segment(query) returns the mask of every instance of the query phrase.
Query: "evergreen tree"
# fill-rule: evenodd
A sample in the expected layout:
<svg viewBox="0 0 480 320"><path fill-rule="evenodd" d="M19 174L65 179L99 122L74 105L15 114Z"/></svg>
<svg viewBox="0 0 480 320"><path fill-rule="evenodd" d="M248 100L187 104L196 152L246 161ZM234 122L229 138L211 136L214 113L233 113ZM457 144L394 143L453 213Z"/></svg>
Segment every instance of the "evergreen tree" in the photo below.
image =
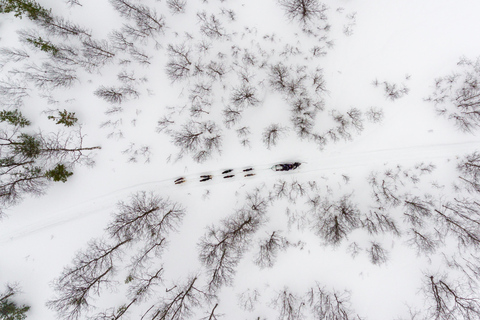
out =
<svg viewBox="0 0 480 320"><path fill-rule="evenodd" d="M24 306L26 305L19 306L13 302L7 299L1 302L0 303L0 319L5 320L22 320L26 318L26 314L25 313L31 308L28 306Z"/></svg>
<svg viewBox="0 0 480 320"><path fill-rule="evenodd" d="M21 17L22 19L23 15L27 15L29 19L33 20L48 21L52 19L51 15L51 11L44 8L38 3L36 1L28 0L0 0L0 13L7 13L14 12L16 17Z"/></svg>
<svg viewBox="0 0 480 320"><path fill-rule="evenodd" d="M69 112L65 110L61 111L58 111L58 116L48 116L48 120L49 119L56 121L56 124L62 124L67 127L74 126L75 124L78 120L79 119L75 117L75 113L73 112Z"/></svg>
<svg viewBox="0 0 480 320"><path fill-rule="evenodd" d="M14 111L1 110L0 113L0 122L7 122L15 126L24 127L30 125L30 121L23 116L16 108Z"/></svg>
<svg viewBox="0 0 480 320"><path fill-rule="evenodd" d="M51 170L49 170L45 173L45 177L56 182L60 181L64 183L67 181L68 177L70 177L74 173L67 170L64 164L57 164L55 168Z"/></svg>
<svg viewBox="0 0 480 320"><path fill-rule="evenodd" d="M17 292L16 288L7 284L7 289L5 292L0 294L0 320L22 320L26 319L26 312L31 308L25 305L19 306L15 302L11 301L11 297L13 297Z"/></svg>
<svg viewBox="0 0 480 320"><path fill-rule="evenodd" d="M83 147L83 137L80 126L70 131L53 132L48 134L40 132L36 133L29 128L30 123L18 110L8 111L0 111L0 121L6 124L0 130L0 203L7 207L16 204L26 193L39 195L43 193L49 181L64 182L74 173L70 170L77 163L93 164L88 152L101 147ZM56 120L67 127L72 126L76 120L73 113L68 113L65 109Z"/></svg>
<svg viewBox="0 0 480 320"><path fill-rule="evenodd" d="M37 37L39 38L27 38L26 40L30 43L35 47L38 48L43 51L48 53L52 53L53 56L56 56L58 54L59 50L57 47L50 42L41 38L42 37Z"/></svg>

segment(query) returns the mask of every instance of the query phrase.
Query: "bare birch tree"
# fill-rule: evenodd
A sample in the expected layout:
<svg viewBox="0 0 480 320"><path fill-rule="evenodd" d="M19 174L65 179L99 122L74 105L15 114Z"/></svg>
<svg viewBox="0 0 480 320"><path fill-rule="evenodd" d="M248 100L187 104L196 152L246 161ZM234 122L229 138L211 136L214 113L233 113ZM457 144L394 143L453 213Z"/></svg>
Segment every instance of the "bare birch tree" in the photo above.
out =
<svg viewBox="0 0 480 320"><path fill-rule="evenodd" d="M350 296L347 291L341 292L327 290L317 282L316 282L314 286L309 289L306 295L307 306L308 306L315 320L331 319L340 320L347 320L360 318L351 310L350 301Z"/></svg>
<svg viewBox="0 0 480 320"><path fill-rule="evenodd" d="M478 296L478 292L472 292L466 287L452 281L445 276L433 274L435 275L425 275L423 291L427 300L428 317L434 319L459 319L472 320L480 318L480 299Z"/></svg>
<svg viewBox="0 0 480 320"><path fill-rule="evenodd" d="M361 222L360 217L360 212L356 205L351 200L351 194L342 197L337 201L333 202L326 198L317 204L319 205L311 204L315 206L311 210L313 221L312 228L316 234L322 238L327 244L338 245L342 240L346 238L350 232L359 227Z"/></svg>
<svg viewBox="0 0 480 320"><path fill-rule="evenodd" d="M159 16L155 10L148 7L148 6L131 2L126 0L110 0L110 2L113 6L122 16L133 20L136 25L135 30L129 30L137 33L133 33L141 37L144 35L146 37L153 37L162 32L165 27L165 22L163 16Z"/></svg>
<svg viewBox="0 0 480 320"><path fill-rule="evenodd" d="M286 238L280 235L278 231L273 231L268 238L259 240L259 250L256 255L254 262L261 268L271 268L274 264L278 254L280 250L284 250L288 247L288 242Z"/></svg>
<svg viewBox="0 0 480 320"><path fill-rule="evenodd" d="M475 192L480 192L480 153L476 151L463 157L457 165L457 171L460 173L459 178L465 187L466 185L467 190Z"/></svg>
<svg viewBox="0 0 480 320"><path fill-rule="evenodd" d="M132 239L130 238L123 241L111 244L101 239L94 240L90 242L87 249L78 253L74 259L72 265L64 269L60 277L54 281L54 288L57 293L57 297L49 301L47 305L58 313L62 318L69 319L79 319L84 312L88 311L91 307L91 300L93 295L99 295L103 289L112 283L113 277L118 270L116 264L123 254L123 252Z"/></svg>
<svg viewBox="0 0 480 320"><path fill-rule="evenodd" d="M244 253L247 249L253 235L264 222L264 218L267 202L258 192L252 194L248 194L246 200L246 205L231 216L221 221L220 226L212 226L208 227L207 232L201 239L198 245L200 253L200 260L207 269L208 284L207 287L209 292L214 293L224 285L230 285L236 272L235 269Z"/></svg>
<svg viewBox="0 0 480 320"><path fill-rule="evenodd" d="M457 64L460 69L449 75L439 78L435 80L435 88L432 94L427 100L433 102L437 113L445 116L457 126L461 131L473 133L480 126L480 88L478 84L480 79L480 59L472 61L464 58Z"/></svg>
<svg viewBox="0 0 480 320"><path fill-rule="evenodd" d="M325 11L327 10L326 5L322 3L318 0L279 0L279 3L285 11L287 17L291 20L298 20L301 24L305 25L313 22L317 20L322 20L326 19Z"/></svg>
<svg viewBox="0 0 480 320"><path fill-rule="evenodd" d="M181 130L172 132L173 143L180 148L180 157L186 154L191 154L194 160L198 162L203 162L212 156L212 155L221 151L222 139L221 131L214 122L210 121L202 122L191 121L182 126Z"/></svg>
<svg viewBox="0 0 480 320"><path fill-rule="evenodd" d="M304 309L305 303L302 296L299 296L291 292L288 288L282 289L273 300L272 303L279 313L277 318L280 320L298 320L305 319Z"/></svg>
<svg viewBox="0 0 480 320"><path fill-rule="evenodd" d="M279 139L283 136L286 130L287 129L283 127L278 124L271 124L271 125L264 129L264 131L262 135L262 139L266 147L269 149L277 144Z"/></svg>

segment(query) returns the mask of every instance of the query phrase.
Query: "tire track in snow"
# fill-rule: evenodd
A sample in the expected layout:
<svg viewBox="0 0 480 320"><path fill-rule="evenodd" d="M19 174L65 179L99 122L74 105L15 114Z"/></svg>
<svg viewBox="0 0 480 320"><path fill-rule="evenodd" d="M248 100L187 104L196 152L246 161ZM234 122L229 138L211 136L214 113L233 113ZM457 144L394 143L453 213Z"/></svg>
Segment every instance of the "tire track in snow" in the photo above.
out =
<svg viewBox="0 0 480 320"><path fill-rule="evenodd" d="M380 165L387 163L402 163L402 161L413 161L418 162L449 158L466 154L475 150L480 150L480 141L467 141L469 142L450 143L431 145L390 148L347 153L341 152L331 152L317 159L297 159L303 163L301 167L295 171L277 172L270 169L276 162L253 166L255 176L244 178L243 176L235 177L234 181L244 180L245 182L249 180L256 181L266 178L289 175L307 176L313 178L312 174L350 168ZM86 201L60 210L38 221L33 222L13 230L5 230L5 223L0 224L0 244L6 243L57 227L61 226L97 213L106 211L114 206L121 196L126 196L133 191L137 191L145 187L156 186L170 189L175 188L186 191L190 189L205 186L229 183L231 179L223 179L222 170L217 173L207 172L183 175L187 180L186 184L174 185L175 176L169 179L147 181L113 191ZM199 182L199 176L213 174L213 179L206 182ZM249 166L243 166L232 170L236 175L245 173L241 171Z"/></svg>

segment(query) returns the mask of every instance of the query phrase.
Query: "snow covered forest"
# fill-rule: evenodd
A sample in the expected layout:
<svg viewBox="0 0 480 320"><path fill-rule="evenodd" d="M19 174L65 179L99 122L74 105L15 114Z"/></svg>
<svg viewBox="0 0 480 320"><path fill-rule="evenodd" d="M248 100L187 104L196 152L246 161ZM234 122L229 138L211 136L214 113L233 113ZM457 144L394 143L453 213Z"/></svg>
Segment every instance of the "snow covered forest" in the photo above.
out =
<svg viewBox="0 0 480 320"><path fill-rule="evenodd" d="M350 0L0 0L0 319L110 319L241 319L318 320L377 319L408 320L439 319L480 319L480 139L480 43L474 41L480 22L477 15L480 5L469 1L370 1L366 3ZM301 162L289 171L275 171L274 164Z"/></svg>

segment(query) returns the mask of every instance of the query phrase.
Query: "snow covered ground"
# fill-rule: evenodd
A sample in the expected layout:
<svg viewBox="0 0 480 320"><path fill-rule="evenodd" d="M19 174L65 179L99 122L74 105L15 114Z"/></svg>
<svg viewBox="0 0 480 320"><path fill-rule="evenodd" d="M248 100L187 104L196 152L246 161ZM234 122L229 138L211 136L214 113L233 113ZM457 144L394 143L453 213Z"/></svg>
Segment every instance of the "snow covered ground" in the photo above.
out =
<svg viewBox="0 0 480 320"><path fill-rule="evenodd" d="M298 314L288 318L271 301L287 288L299 298L316 283L336 292L349 291L352 313L368 319L409 319L407 305L421 310L426 307L421 290L425 272L454 273L446 268L440 253L428 256L416 253L404 238L387 235L371 237L360 227L337 246L325 245L309 226L289 225L287 212L307 213L309 199L316 193L332 201L348 194L362 212L368 212L372 203L368 178L372 172L382 172L387 168L413 168L420 163L433 163L437 168L417 185L405 183L401 192L421 195L431 192L450 196L457 175L455 168L458 158L479 149L480 141L476 135L460 132L450 121L436 114L433 103L425 100L434 90L435 79L453 73L461 56L474 60L480 51L480 44L475 38L480 22L477 16L480 4L465 0L455 1L325 1L330 30L326 35L333 43L324 56L312 57L309 50L323 40L303 34L297 21L289 21L277 1L187 1L185 14L172 15L164 1L141 1L165 16L165 30L148 41L139 45L151 58L149 64L120 64L121 49L118 59L91 73L78 69L80 82L68 89L48 92L58 103L53 107L75 112L83 126L86 145L100 145L93 167L76 167L69 182L52 184L42 197L29 197L9 210L0 223L0 283L19 282L23 291L18 301L32 305L27 319L53 319L56 313L44 304L56 294L51 284L92 238L103 237L119 200L128 202L130 195L141 190L152 191L185 207L185 216L177 231L168 235L168 246L160 260L164 269L163 282L149 298L123 316L136 319L177 284L196 274L204 275L197 245L209 226L219 224L246 203L245 195L257 189L265 198L280 181L311 186L305 196L275 200L267 208L267 221L252 237L238 265L232 284L220 287L216 301L198 307L191 319L202 319L219 302L216 311L227 319L300 319ZM250 70L260 101L257 106L246 108L239 123L230 129L224 126L222 114L234 87L238 85L236 61L231 51L233 45L249 49L267 64L308 65L308 74L321 67L326 90L320 94L326 108L315 119L315 130L322 133L335 125L331 118L333 109L343 113L355 107L364 114L372 107L383 110L383 120L377 123L365 119L361 133L353 131L351 139L327 143L322 149L311 139L300 139L291 122L290 106L282 94L271 89L268 83L268 67ZM169 62L168 45L184 43L194 45L207 40L212 46L206 60L215 57L215 51L225 52L226 76L219 80L211 80L210 113L195 119L216 121L223 131L222 150L199 164L188 154L177 160L178 150L167 132L156 133L157 123L164 115L171 115L176 130L191 117L188 108L190 91L196 83L195 77L173 82L166 76L165 65ZM41 0L41 4L53 12L90 29L94 38L105 39L125 22L108 1L80 0L81 6L71 7L53 0ZM140 96L121 104L122 110L107 114L112 105L92 93L99 87L121 85L116 76L122 70L134 73L137 79L133 84ZM280 252L273 267L262 269L253 263L260 240L276 230L295 244ZM124 278L126 270L119 268L117 287L104 289L92 301L101 310L126 304ZM18 46L15 29L36 27L25 18L21 20L10 14L0 16L0 46ZM213 38L202 35L196 14L203 11L216 14L225 26L227 36ZM45 98L29 97L21 111L42 125L42 111L51 107ZM273 122L288 127L276 145L267 150L262 140L262 131ZM373 237L388 251L388 261L378 265L369 260L366 249ZM384 95L383 81L408 87L409 93L393 101ZM302 161L300 169L290 172L276 172L270 169L273 164L292 161ZM261 296L252 308L242 308L239 296L256 290ZM242 146L235 130L249 126L249 146ZM354 241L365 249L354 258L349 248ZM236 178L222 180L221 171L234 168ZM288 43L303 53L280 55ZM247 167L254 167L255 176L245 178L238 172ZM235 21L228 22L228 17L219 13L222 8L235 12ZM447 242L440 251L453 255L456 246ZM203 174L213 174L213 180L200 183L197 178ZM183 176L187 178L186 184L176 185L172 181ZM34 59L49 59L45 53L37 51ZM0 70L2 78L10 74L8 65ZM150 153L133 153L146 146ZM262 59L259 48L266 52Z"/></svg>

